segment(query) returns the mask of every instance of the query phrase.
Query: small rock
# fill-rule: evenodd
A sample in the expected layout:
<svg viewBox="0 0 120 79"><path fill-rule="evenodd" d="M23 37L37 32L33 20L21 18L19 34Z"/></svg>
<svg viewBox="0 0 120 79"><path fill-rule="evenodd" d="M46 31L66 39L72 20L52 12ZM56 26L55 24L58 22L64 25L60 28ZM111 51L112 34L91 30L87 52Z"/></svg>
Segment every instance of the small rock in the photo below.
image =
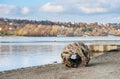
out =
<svg viewBox="0 0 120 79"><path fill-rule="evenodd" d="M57 63L57 61L52 62L55 63Z"/></svg>

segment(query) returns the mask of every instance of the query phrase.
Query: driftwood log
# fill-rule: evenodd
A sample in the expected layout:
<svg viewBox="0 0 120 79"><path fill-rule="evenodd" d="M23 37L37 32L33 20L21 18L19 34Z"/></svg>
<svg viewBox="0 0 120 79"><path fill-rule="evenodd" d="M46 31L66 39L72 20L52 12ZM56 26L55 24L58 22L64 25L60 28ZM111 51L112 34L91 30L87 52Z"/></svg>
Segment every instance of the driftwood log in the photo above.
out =
<svg viewBox="0 0 120 79"><path fill-rule="evenodd" d="M83 43L81 42L75 42L75 43L67 45L68 46L65 46L61 54L62 60L62 62L65 66L70 67L74 67L87 66L87 65L90 60L90 56L88 47Z"/></svg>

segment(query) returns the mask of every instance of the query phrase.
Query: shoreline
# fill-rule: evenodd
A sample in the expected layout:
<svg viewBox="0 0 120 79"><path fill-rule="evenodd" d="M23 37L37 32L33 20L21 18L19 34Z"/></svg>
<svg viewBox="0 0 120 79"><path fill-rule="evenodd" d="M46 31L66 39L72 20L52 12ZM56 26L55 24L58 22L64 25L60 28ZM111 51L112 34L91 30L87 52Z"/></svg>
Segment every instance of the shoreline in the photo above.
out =
<svg viewBox="0 0 120 79"><path fill-rule="evenodd" d="M86 43L90 43L94 44L99 43L107 43L105 42L109 43L113 42L114 44L118 44L119 43L120 45L120 37L117 38L119 39L111 39L111 36L109 39L105 39L108 37L104 37L98 36L98 38L96 37L87 37L89 38L85 37L33 37L19 36L14 36L16 37L12 36L14 37L9 36L11 37L7 36L3 37L0 36L1 40L0 39L0 43L35 43L50 42L65 42L65 43L69 42L67 43L72 42L79 42L80 41ZM2 40L5 38L10 38L11 40ZM17 40L13 40L14 38ZM36 38L38 39L36 40L35 38ZM20 41L23 40L25 41ZM73 38L75 39L72 39Z"/></svg>
<svg viewBox="0 0 120 79"><path fill-rule="evenodd" d="M120 79L120 61L119 63L120 59L120 51L114 51L112 52L108 52L102 55L92 58L88 66L87 67L73 68L66 68L63 64L59 63L55 64L51 64L39 66L30 67L18 69L12 70L1 72L0 73L0 79Z"/></svg>

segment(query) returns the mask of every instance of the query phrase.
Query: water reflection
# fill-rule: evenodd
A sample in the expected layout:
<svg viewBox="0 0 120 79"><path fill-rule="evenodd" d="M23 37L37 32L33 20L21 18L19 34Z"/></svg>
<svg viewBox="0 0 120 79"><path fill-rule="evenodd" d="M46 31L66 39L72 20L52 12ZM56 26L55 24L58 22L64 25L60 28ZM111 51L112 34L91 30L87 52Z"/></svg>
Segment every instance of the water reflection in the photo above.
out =
<svg viewBox="0 0 120 79"><path fill-rule="evenodd" d="M28 45L24 44L26 45L17 45L17 43L13 45L11 45L11 43L6 44L8 45L4 45L0 44L0 71L14 69L24 67L26 67L40 65L51 63L55 62L53 61L61 62L61 59L60 54L62 50L65 45L66 44L51 44L43 45L45 44L39 45L31 45L33 44Z"/></svg>

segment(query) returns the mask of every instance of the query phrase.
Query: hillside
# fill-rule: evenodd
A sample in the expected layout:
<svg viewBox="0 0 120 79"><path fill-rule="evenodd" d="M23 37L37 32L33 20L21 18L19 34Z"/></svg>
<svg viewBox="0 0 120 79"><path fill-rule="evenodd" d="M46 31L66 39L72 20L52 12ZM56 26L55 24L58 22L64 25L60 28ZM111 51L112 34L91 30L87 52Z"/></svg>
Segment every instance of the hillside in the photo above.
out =
<svg viewBox="0 0 120 79"><path fill-rule="evenodd" d="M119 36L120 34L120 22L119 24L115 23L100 24L96 22L92 23L76 22L58 22L46 21L42 21L28 20L24 20L12 19L0 18L0 35L4 36L4 35L8 36L6 35L24 36L102 36L115 35Z"/></svg>

